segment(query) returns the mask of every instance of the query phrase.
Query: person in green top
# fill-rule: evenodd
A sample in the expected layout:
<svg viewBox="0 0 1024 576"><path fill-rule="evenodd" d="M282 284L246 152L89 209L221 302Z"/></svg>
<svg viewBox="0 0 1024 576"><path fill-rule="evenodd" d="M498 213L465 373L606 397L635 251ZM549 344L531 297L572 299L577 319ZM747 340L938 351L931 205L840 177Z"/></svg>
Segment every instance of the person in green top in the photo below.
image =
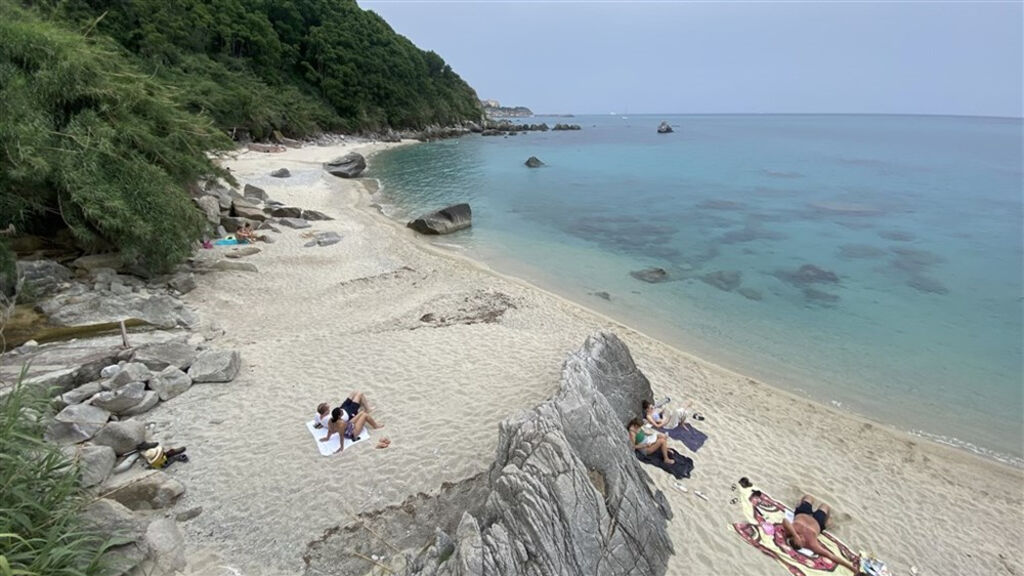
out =
<svg viewBox="0 0 1024 576"><path fill-rule="evenodd" d="M674 464L675 462L669 455L668 439L666 435L661 433L650 431L645 431L643 427L643 420L639 418L634 418L628 423L627 428L630 434L630 439L634 449L641 452L646 455L652 454L656 451L660 450L663 460L668 464Z"/></svg>

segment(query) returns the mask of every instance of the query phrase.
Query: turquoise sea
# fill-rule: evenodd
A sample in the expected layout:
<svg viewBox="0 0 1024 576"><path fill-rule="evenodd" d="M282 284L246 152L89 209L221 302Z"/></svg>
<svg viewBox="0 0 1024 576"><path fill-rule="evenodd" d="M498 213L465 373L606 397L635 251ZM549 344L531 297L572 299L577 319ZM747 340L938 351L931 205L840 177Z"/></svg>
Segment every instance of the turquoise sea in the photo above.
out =
<svg viewBox="0 0 1024 576"><path fill-rule="evenodd" d="M385 212L400 220L456 202L469 202L473 210L473 229L438 239L499 271L522 277L707 359L772 384L916 433L1020 465L1024 456L1022 236L1022 123L1021 119L845 115L763 115L607 116L527 119L532 123L574 122L584 127L578 132L533 132L505 138L477 136L401 148L376 156L367 175L379 178ZM669 281L652 285L634 278L629 272L655 266L668 270ZM675 126L675 133L660 135L654 130L663 119ZM547 165L529 170L522 163L533 154Z"/></svg>

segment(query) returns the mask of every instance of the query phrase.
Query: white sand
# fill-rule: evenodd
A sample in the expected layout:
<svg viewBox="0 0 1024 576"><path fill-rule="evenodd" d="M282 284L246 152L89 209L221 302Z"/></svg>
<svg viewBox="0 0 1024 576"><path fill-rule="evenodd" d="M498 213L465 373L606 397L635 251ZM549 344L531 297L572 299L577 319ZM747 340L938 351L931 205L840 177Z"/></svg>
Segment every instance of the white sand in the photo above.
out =
<svg viewBox="0 0 1024 576"><path fill-rule="evenodd" d="M746 475L775 497L793 501L806 491L834 505L836 533L854 547L876 552L902 575L914 564L922 575L1024 574L1019 544L1024 541L1024 475L1015 470L833 411L699 360L565 300L437 250L369 207L369 197L361 185L322 174L319 163L353 147L294 149L282 154L244 153L227 164L241 181L262 186L274 200L325 212L337 220L315 223L314 231L334 230L345 236L341 244L304 249L302 231L286 229L251 260L260 273L226 272L200 278L199 288L186 297L208 324L218 324L227 332L213 344L242 352L243 371L233 384L200 384L148 414L160 441L188 445L191 462L168 470L189 488L175 510L203 506L203 514L183 525L190 549L213 548L240 573L251 575L302 574L305 545L359 513L375 510L486 470L493 458L499 422L515 410L542 402L555 389L563 358L596 329L612 329L624 339L658 394L690 399L709 418L698 426L712 437L695 456L696 468L687 495L672 488L674 480L653 467L647 472L669 498L676 517L669 526L676 549L668 574L786 576L786 570L744 543L727 526L743 519L729 486ZM319 401L339 402L353 388L366 392L384 428L351 450L332 457L321 457L304 425ZM431 328L418 321L425 313L449 317L478 300L494 299L497 292L508 296L515 305L496 322ZM266 174L281 166L293 171L290 179L270 179ZM376 440L385 435L394 441L388 450L374 450ZM700 489L710 501L694 497Z"/></svg>

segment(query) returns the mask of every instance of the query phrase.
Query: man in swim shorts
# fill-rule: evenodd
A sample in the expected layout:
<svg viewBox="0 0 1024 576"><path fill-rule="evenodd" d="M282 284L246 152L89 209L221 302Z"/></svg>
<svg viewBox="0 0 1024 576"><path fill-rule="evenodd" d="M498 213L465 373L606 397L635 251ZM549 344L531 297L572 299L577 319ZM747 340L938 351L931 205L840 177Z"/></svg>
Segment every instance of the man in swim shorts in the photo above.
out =
<svg viewBox="0 0 1024 576"><path fill-rule="evenodd" d="M858 568L848 560L834 554L819 542L818 537L826 528L829 520L830 508L827 504L820 504L815 511L816 500L808 495L804 495L795 510L792 523L787 519L782 522L787 542L796 549L805 548L815 553L849 569L855 574L861 574Z"/></svg>

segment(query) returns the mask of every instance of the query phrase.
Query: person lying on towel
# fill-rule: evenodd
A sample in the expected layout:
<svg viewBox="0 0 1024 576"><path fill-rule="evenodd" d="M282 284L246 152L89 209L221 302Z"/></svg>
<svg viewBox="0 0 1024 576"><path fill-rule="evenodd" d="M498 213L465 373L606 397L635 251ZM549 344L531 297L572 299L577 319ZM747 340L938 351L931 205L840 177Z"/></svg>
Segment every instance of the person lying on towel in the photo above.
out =
<svg viewBox="0 0 1024 576"><path fill-rule="evenodd" d="M339 448L335 453L341 452L344 448L344 439L357 440L369 418L368 414L364 411L351 418L343 418L342 414L347 414L340 406L332 410L330 418L327 422L327 436L321 439L320 442L328 442L333 434L341 434L342 438L339 444Z"/></svg>
<svg viewBox="0 0 1024 576"><path fill-rule="evenodd" d="M787 518L782 523L787 543L795 549L806 548L821 556L829 559L836 563L844 566L858 575L862 574L859 569L846 559L834 554L819 542L818 535L826 529L830 516L830 507L822 502L815 511L816 500L808 495L804 495L795 510L792 523Z"/></svg>
<svg viewBox="0 0 1024 576"><path fill-rule="evenodd" d="M655 405L645 399L642 403L642 410L645 420L653 426L657 428L668 429L673 429L686 423L686 421L691 415L689 411L686 407L680 408L670 408L664 405ZM704 420L703 416L698 413L692 413L693 418L697 420ZM666 404L670 399L666 398L663 402Z"/></svg>
<svg viewBox="0 0 1024 576"><path fill-rule="evenodd" d="M669 456L669 452L668 439L666 435L658 432L645 430L643 426L643 421L639 418L633 418L627 426L630 436L631 443L635 450L640 451L646 455L650 455L656 451L660 450L663 460L668 464L674 464L676 461Z"/></svg>
<svg viewBox="0 0 1024 576"><path fill-rule="evenodd" d="M366 402L366 398L364 394L358 391L353 391L342 403L339 407L343 410L342 418L347 421L356 416L361 410L367 414L366 421L372 428L377 429L382 427L368 414L369 408ZM331 412L330 406L326 401L317 406L314 421L314 427L319 429L327 426Z"/></svg>

